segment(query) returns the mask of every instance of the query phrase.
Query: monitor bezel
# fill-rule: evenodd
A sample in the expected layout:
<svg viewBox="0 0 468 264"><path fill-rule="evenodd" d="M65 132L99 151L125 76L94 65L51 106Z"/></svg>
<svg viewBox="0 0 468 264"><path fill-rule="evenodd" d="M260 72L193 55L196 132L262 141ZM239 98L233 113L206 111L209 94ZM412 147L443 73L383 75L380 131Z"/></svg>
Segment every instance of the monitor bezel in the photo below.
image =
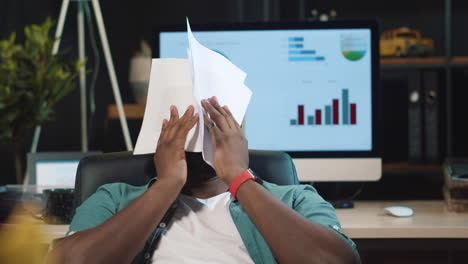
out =
<svg viewBox="0 0 468 264"><path fill-rule="evenodd" d="M381 135L382 131L382 112L381 108L382 98L380 83L380 67L379 44L379 29L377 21L371 20L344 20L342 21L316 22L292 23L288 22L249 23L213 24L191 24L191 28L193 32L202 31L226 31L259 30L293 30L316 29L369 29L371 32L371 53L372 91L372 149L368 151L356 150L318 151L294 151L282 150L294 158L346 158L350 157L355 158L382 157ZM152 36L153 58L159 58L159 34L162 32L186 32L186 24L180 25L165 25L154 28Z"/></svg>

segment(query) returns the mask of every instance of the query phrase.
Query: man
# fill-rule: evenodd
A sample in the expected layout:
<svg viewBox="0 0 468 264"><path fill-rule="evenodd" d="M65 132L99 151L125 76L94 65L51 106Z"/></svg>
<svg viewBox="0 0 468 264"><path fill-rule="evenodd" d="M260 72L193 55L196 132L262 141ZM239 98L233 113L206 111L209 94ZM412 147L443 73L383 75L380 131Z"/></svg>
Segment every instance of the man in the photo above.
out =
<svg viewBox="0 0 468 264"><path fill-rule="evenodd" d="M215 97L202 101L205 123L210 132L214 148L214 174L197 153L193 156L199 159L199 166L193 167L195 171L188 171L186 155L184 147L188 132L198 122L198 116L191 105L180 119L176 107L172 106L170 110L170 119L163 122L154 161L157 172L157 181L145 187L136 187L118 183L103 186L79 207L70 227L71 234L52 251L51 258L59 263L130 263L144 247L142 261L151 259L156 263L356 263L360 261L353 242L341 233L333 208L319 196L312 187L303 185L293 186L279 186L249 177L249 162L247 142L240 127L226 106L221 107ZM148 251L147 239L154 240L153 232L159 226L165 229L155 250ZM168 210L173 212L172 220L168 222Z"/></svg>

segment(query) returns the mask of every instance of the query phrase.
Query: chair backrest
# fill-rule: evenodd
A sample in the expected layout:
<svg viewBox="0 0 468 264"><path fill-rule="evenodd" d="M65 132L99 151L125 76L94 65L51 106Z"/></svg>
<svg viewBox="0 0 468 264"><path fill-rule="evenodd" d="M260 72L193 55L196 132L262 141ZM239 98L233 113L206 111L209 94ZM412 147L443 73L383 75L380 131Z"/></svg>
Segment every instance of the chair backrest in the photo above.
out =
<svg viewBox="0 0 468 264"><path fill-rule="evenodd" d="M117 152L85 157L81 160L78 167L75 183L75 191L74 206L77 207L91 195L102 185L110 183L122 182L132 185L139 186L147 184L148 180L156 176L156 171L154 165L153 158L154 154L134 155L130 152ZM250 167L261 179L280 185L290 185L299 184L294 165L289 155L283 152L273 151L269 151L249 150L250 163Z"/></svg>

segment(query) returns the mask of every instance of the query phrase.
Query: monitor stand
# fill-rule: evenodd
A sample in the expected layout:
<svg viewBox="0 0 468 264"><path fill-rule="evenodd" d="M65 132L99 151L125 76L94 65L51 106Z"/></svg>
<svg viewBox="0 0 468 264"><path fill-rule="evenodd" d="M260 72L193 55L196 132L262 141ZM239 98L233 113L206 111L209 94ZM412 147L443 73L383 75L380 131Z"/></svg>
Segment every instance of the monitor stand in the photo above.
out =
<svg viewBox="0 0 468 264"><path fill-rule="evenodd" d="M330 202L335 209L349 209L354 208L354 203L350 200L338 200L334 201L330 201Z"/></svg>
<svg viewBox="0 0 468 264"><path fill-rule="evenodd" d="M341 198L343 193L343 183L338 182L333 185L335 185L332 192L332 197L333 199L329 201L335 209L349 209L354 208L354 204L353 199L355 199L361 192L364 186L364 184L361 185L352 195L348 196L345 198Z"/></svg>

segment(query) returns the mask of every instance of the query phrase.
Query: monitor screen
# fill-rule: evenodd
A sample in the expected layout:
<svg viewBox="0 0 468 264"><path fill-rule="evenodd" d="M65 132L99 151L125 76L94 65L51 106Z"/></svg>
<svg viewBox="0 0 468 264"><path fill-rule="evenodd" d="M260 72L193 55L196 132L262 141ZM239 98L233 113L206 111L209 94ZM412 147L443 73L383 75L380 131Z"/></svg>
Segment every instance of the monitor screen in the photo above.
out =
<svg viewBox="0 0 468 264"><path fill-rule="evenodd" d="M375 84L373 77L377 66L373 44L373 30L371 26L340 26L324 23L317 26L285 26L257 29L253 27L242 29L198 29L193 25L193 33L200 43L224 56L247 73L246 85L254 92L245 118L244 129L251 149L274 150L286 151L294 157L300 157L302 153L329 154L346 152L371 154L375 152L374 102ZM188 39L185 30L158 31L159 58L187 58Z"/></svg>
<svg viewBox="0 0 468 264"><path fill-rule="evenodd" d="M66 160L50 161L44 160L46 161L38 161L36 164L36 184L40 186L68 186L73 187L75 183L75 178L78 166L80 160Z"/></svg>
<svg viewBox="0 0 468 264"><path fill-rule="evenodd" d="M27 158L28 176L25 180L24 184L60 188L74 188L77 171L81 159L87 156L99 154L101 152L36 152L34 153L28 153Z"/></svg>

